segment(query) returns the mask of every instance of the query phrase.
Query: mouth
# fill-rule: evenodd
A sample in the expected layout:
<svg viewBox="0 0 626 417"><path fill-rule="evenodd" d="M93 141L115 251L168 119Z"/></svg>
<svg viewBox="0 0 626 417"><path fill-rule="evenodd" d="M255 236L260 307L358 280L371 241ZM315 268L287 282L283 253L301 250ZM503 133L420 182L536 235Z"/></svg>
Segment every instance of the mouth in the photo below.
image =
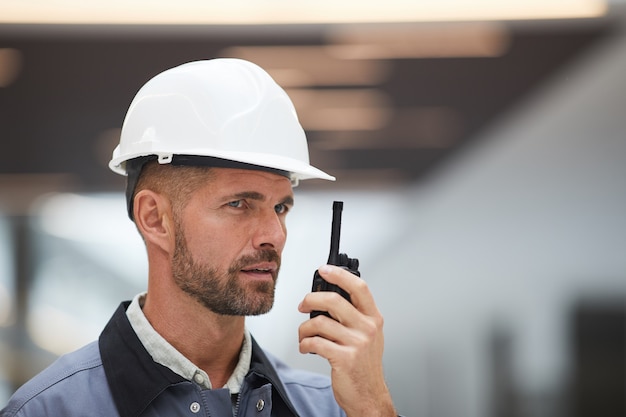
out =
<svg viewBox="0 0 626 417"><path fill-rule="evenodd" d="M246 274L259 277L270 277L274 279L277 269L275 264L266 263L268 264L263 264L247 266L240 271Z"/></svg>

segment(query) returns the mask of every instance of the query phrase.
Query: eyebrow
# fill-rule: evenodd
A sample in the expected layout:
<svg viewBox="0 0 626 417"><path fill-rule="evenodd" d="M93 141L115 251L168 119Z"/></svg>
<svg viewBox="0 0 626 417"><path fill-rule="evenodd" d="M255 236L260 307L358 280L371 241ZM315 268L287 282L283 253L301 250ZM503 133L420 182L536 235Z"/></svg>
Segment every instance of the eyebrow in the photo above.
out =
<svg viewBox="0 0 626 417"><path fill-rule="evenodd" d="M251 191L247 191L234 194L235 198L247 199L259 201L263 201L267 198L262 194L257 192ZM294 205L294 198L289 195L282 199L281 203L292 206Z"/></svg>

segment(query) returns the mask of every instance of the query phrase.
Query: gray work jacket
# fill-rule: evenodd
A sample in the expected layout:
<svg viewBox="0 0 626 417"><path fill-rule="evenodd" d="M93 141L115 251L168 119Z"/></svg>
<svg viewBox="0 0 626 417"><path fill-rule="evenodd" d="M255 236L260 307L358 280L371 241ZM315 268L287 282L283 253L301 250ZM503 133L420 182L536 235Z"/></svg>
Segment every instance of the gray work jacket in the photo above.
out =
<svg viewBox="0 0 626 417"><path fill-rule="evenodd" d="M207 390L153 361L135 334L124 312L130 303L124 302L117 310L101 334L99 340L61 358L16 391L5 408L0 413L0 417L155 417L162 416L217 417L233 415L232 399L228 389ZM250 417L317 416L321 417L346 416L335 401L329 378L291 368L263 351L253 339L251 367L244 381L236 401L235 413L237 417Z"/></svg>

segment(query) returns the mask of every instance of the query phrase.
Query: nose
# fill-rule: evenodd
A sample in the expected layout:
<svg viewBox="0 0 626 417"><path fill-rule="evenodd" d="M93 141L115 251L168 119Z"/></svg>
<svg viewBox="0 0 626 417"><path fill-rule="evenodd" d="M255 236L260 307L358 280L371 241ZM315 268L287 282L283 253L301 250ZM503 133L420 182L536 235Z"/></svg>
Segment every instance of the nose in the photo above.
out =
<svg viewBox="0 0 626 417"><path fill-rule="evenodd" d="M280 216L273 210L268 210L264 215L260 217L257 225L256 232L253 237L253 247L260 249L266 249L271 248L281 253L286 242L286 226L284 220L284 216Z"/></svg>

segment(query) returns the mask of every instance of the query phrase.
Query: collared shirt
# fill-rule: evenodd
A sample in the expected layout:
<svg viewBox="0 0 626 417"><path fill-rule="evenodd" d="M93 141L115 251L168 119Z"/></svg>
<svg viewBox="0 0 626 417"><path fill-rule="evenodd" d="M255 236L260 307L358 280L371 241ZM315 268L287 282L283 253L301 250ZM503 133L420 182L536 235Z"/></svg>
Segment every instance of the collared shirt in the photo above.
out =
<svg viewBox="0 0 626 417"><path fill-rule="evenodd" d="M105 327L98 341L60 358L52 365L20 388L0 413L1 417L81 417L87 415L126 417L149 417L183 415L203 417L235 415L239 417L346 417L334 399L332 387L328 377L294 369L262 350L251 336L252 351L250 369L244 380L236 408L237 412L233 413L230 394L227 389L204 390L197 384L184 378L168 368L155 362L148 353L131 326L126 311L131 302L123 302Z"/></svg>
<svg viewBox="0 0 626 417"><path fill-rule="evenodd" d="M189 381L193 381L205 389L213 389L207 373L194 364L168 342L154 329L145 316L142 310L146 295L145 291L135 296L126 312L129 321L137 336L154 361L168 368ZM238 364L224 387L229 389L232 394L238 394L244 379L250 369L251 353L251 337L247 328L244 332L244 341L240 352Z"/></svg>

